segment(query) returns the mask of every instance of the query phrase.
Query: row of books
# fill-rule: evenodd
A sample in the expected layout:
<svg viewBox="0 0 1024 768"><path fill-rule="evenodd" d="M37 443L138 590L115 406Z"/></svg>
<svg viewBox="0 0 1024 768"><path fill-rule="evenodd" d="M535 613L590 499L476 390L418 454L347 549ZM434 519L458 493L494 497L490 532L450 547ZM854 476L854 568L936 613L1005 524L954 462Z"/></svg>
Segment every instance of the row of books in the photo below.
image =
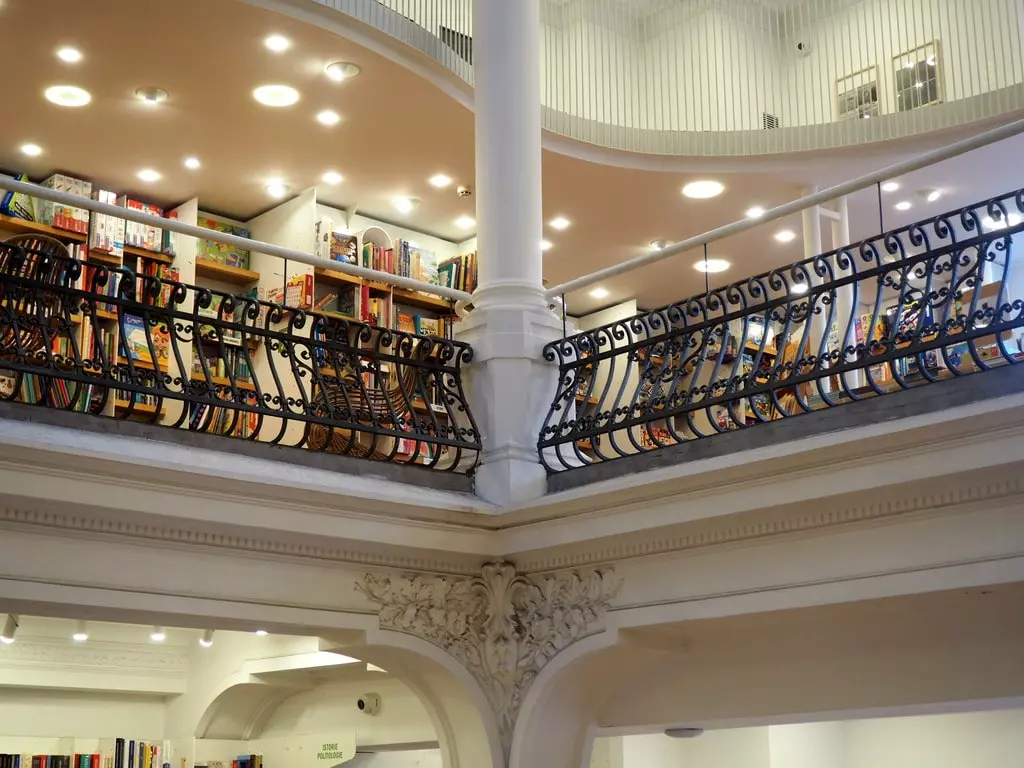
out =
<svg viewBox="0 0 1024 768"><path fill-rule="evenodd" d="M478 276L477 271L477 253L473 253L460 255L446 260L437 265L438 284L442 286L471 293L476 289Z"/></svg>
<svg viewBox="0 0 1024 768"><path fill-rule="evenodd" d="M117 389L115 393L115 400L123 402L132 402L136 404L155 407L159 404L160 398L154 394L133 392L129 390ZM143 385L155 388L157 384L155 374L148 374L136 368L136 377ZM118 367L115 376L118 380L127 382L131 380L129 371L123 367Z"/></svg>
<svg viewBox="0 0 1024 768"><path fill-rule="evenodd" d="M226 349L224 356L212 357L206 357L201 350L197 350L193 358L192 365L193 374L198 374L199 379L205 377L203 366L204 359L210 376L221 378L232 378L237 381L249 382L252 375L249 364L249 360L244 350L238 348Z"/></svg>
<svg viewBox="0 0 1024 768"><path fill-rule="evenodd" d="M137 301L159 307L164 308L169 307L174 287L171 281L176 282L180 280L180 274L177 268L162 263L146 260L139 260L143 262L136 271L136 286L135 295ZM146 292L148 286L152 286L154 281L145 281L144 277L156 278L162 281L159 295L151 299Z"/></svg>
<svg viewBox="0 0 1024 768"><path fill-rule="evenodd" d="M242 411L228 407L213 406L204 403L190 405L189 428L194 431L245 438L251 436L257 428L259 423L259 415L255 413ZM249 393L247 402L256 403L255 393Z"/></svg>

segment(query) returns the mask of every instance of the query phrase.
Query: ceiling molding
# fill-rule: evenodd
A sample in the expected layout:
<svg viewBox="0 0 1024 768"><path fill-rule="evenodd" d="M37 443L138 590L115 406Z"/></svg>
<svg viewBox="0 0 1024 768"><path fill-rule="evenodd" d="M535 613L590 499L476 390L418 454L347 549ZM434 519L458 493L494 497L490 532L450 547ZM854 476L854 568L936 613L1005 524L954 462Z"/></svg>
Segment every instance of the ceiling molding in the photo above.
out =
<svg viewBox="0 0 1024 768"><path fill-rule="evenodd" d="M20 633L16 643L0 647L0 670L23 669L41 669L51 672L57 670L64 672L100 672L111 675L181 677L188 673L189 667L187 649L162 648L138 644L95 641L76 645L65 639L24 637Z"/></svg>

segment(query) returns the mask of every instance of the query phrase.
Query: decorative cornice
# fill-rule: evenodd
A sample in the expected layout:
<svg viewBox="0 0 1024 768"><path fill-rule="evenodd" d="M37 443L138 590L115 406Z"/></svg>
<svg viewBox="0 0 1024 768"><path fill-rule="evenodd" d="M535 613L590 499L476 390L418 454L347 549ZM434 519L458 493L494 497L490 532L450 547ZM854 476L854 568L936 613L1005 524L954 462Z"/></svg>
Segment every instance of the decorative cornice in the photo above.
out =
<svg viewBox="0 0 1024 768"><path fill-rule="evenodd" d="M367 573L356 588L379 606L379 627L406 633L434 643L457 659L479 683L495 713L506 758L510 751L513 731L525 694L539 673L553 657L576 641L602 630L608 603L619 589L610 569L560 573L542 577L529 577L518 573L511 563L486 563L479 575L471 578L410 575L394 577Z"/></svg>
<svg viewBox="0 0 1024 768"><path fill-rule="evenodd" d="M184 651L139 646L131 644L96 641L83 645L73 645L64 639L25 637L19 635L16 643L9 645L0 645L0 668L42 668L48 671L100 671L104 673L117 675L180 676L188 673L189 665L187 655Z"/></svg>
<svg viewBox="0 0 1024 768"><path fill-rule="evenodd" d="M111 517L74 515L44 510L8 507L0 507L0 526L17 526L87 535L113 536L192 548L201 547L267 556L381 567L429 572L473 574L478 571L479 558L468 556L422 556L401 552L373 551L371 544L363 544L361 549L336 547L267 537L245 536L187 527L183 523L172 527L149 522L137 522Z"/></svg>
<svg viewBox="0 0 1024 768"><path fill-rule="evenodd" d="M571 545L519 554L516 558L517 567L524 572L532 573L621 561L636 558L685 552L709 547L737 544L783 535L813 533L836 527L860 523L880 522L903 516L930 511L951 511L961 506L966 512L974 504L1024 497L1024 480L1017 474L995 477L974 476L971 483L956 486L932 482L917 484L911 489L878 488L835 506L826 506L827 502L815 501L696 521Z"/></svg>

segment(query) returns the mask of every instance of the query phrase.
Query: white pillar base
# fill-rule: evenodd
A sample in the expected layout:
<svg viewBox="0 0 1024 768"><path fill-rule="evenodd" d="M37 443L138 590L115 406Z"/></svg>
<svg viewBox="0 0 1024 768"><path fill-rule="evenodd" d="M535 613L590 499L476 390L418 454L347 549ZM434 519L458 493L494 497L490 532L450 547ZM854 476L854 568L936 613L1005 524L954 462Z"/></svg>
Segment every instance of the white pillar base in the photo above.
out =
<svg viewBox="0 0 1024 768"><path fill-rule="evenodd" d="M543 496L546 492L546 471L540 462L537 447L540 430L556 389L558 366L543 359L543 347L562 337L561 321L548 307L540 286L520 283L485 286L474 294L475 309L456 328L457 338L473 345L474 359L465 369L467 393L483 443L483 452L475 477L477 495L500 508L520 504Z"/></svg>

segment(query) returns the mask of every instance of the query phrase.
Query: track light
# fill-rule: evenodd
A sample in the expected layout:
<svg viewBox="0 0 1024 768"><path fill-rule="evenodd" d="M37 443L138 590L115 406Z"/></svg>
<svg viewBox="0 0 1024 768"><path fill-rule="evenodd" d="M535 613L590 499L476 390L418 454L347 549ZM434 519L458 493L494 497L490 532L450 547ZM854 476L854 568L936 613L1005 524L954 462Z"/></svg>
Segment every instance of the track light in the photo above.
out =
<svg viewBox="0 0 1024 768"><path fill-rule="evenodd" d="M207 629L199 640L199 645L205 648L209 648L213 645L213 641L214 629Z"/></svg>
<svg viewBox="0 0 1024 768"><path fill-rule="evenodd" d="M164 628L159 626L154 626L150 635L150 639L154 642L163 642L166 638L166 634Z"/></svg>
<svg viewBox="0 0 1024 768"><path fill-rule="evenodd" d="M15 635L19 625L19 617L14 614L7 614L2 633L0 633L0 642L11 645L14 641Z"/></svg>
<svg viewBox="0 0 1024 768"><path fill-rule="evenodd" d="M89 636L87 628L87 622L81 619L77 624L75 632L72 635L72 639L77 642L85 642Z"/></svg>

